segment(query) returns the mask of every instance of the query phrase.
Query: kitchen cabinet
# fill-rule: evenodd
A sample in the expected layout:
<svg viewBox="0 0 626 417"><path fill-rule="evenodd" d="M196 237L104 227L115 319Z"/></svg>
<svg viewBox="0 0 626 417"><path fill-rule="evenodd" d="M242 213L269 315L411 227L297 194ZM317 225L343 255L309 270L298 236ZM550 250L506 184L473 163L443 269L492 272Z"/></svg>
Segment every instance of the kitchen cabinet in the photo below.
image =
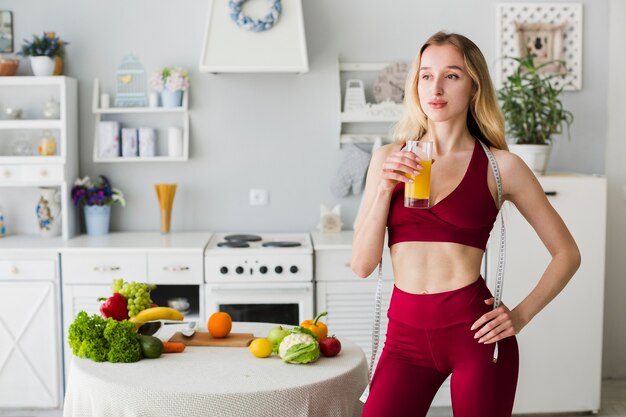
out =
<svg viewBox="0 0 626 417"><path fill-rule="evenodd" d="M100 303L97 298L111 296L111 280L122 278L128 282L133 281L157 284L157 289L151 292L151 297L154 303L165 306L170 298L183 297L189 299L190 309L184 313L186 318L203 322L207 319L204 306L203 287L204 278L203 269L204 250L210 239L212 233L174 233L165 235L158 233L117 232L101 236L82 235L67 241L61 251L61 268L63 276L63 312L66 376L72 354L67 343L67 330L78 312L84 310L90 314L99 313Z"/></svg>
<svg viewBox="0 0 626 417"><path fill-rule="evenodd" d="M316 292L316 314L322 311L328 311L329 315L325 319L331 333L336 335L340 340L344 337L353 342L363 349L369 364L370 359L375 306L375 298L378 276L378 268L366 279L360 278L351 271L351 252L353 231L343 231L338 233L311 232L314 247ZM383 288L381 302L380 331L379 344L376 363L382 351L388 323L387 312L393 288L393 271L388 249L386 243L383 255ZM433 401L432 406L450 406L449 379L443 384Z"/></svg>
<svg viewBox="0 0 626 417"><path fill-rule="evenodd" d="M71 187L78 174L78 130L77 107L77 80L62 76L39 77L21 76L0 76L0 102L4 108L22 109L21 118L11 119L4 112L0 117L0 205L4 207L8 239L18 236L29 235L35 240L40 239L35 208L39 199L39 187L52 187L59 193L61 226L61 239L67 239L75 235L78 229L77 212L71 201ZM38 149L43 136L53 137L56 144L54 152L49 148L51 155L39 156ZM51 103L58 103L58 115L47 106Z"/></svg>
<svg viewBox="0 0 626 417"><path fill-rule="evenodd" d="M166 107L117 107L101 108L99 102L101 90L99 81L98 79L94 80L92 111L95 116L95 127L93 153L93 162L175 162L189 160L189 109L188 105L189 89L184 92L182 106L170 108ZM126 127L133 128L148 127L156 130L156 156L116 157L100 157L99 152L98 123L103 120L110 120L119 122L122 128ZM168 136L168 131L170 127L182 128L182 156L168 156L169 151L167 146ZM122 144L120 135L120 150Z"/></svg>
<svg viewBox="0 0 626 417"><path fill-rule="evenodd" d="M46 248L34 249L5 249L0 246L0 341L0 413L26 409L58 409L62 406L63 392L63 378L61 368L61 324L58 252Z"/></svg>
<svg viewBox="0 0 626 417"><path fill-rule="evenodd" d="M340 85L338 90L340 94L339 103L339 144L360 143L372 143L378 138L384 141L388 139L390 129L400 118L403 112L403 104L389 102L372 107L371 101L373 100L371 92L377 73L386 67L390 63L358 63L340 62L338 72ZM362 109L354 110L346 110L343 104L347 89L358 88L359 84L363 87L367 104ZM351 80L359 80L355 82L348 82Z"/></svg>
<svg viewBox="0 0 626 417"><path fill-rule="evenodd" d="M582 258L580 268L565 289L526 326L518 336L520 355L520 371L514 412L523 414L598 411L600 406L602 338L604 299L606 215L606 179L602 177L573 174L549 174L538 178L551 203L567 225L578 245ZM534 288L550 260L550 255L533 230L513 205L507 203L503 210L507 229L505 278L503 288L503 301L510 309L523 300ZM487 279L492 289L496 271L498 239L492 239L487 250ZM499 224L493 230L499 232Z"/></svg>

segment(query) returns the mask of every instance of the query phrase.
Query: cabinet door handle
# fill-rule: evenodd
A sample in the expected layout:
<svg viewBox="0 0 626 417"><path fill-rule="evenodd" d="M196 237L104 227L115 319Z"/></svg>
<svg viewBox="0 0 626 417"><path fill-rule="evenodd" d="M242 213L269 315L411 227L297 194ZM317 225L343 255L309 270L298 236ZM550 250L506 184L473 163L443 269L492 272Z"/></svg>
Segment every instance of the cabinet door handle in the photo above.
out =
<svg viewBox="0 0 626 417"><path fill-rule="evenodd" d="M10 269L10 273L14 275L20 274L19 273L19 268L18 270L17 266L11 266Z"/></svg>
<svg viewBox="0 0 626 417"><path fill-rule="evenodd" d="M351 261L346 261L348 262L345 262L344 266L348 268L351 268Z"/></svg>
<svg viewBox="0 0 626 417"><path fill-rule="evenodd" d="M94 271L99 272L108 272L119 271L121 268L117 266L96 266L95 268L94 266Z"/></svg>
<svg viewBox="0 0 626 417"><path fill-rule="evenodd" d="M555 191L546 191L544 192L546 196L556 196L557 194L557 192Z"/></svg>
<svg viewBox="0 0 626 417"><path fill-rule="evenodd" d="M164 266L163 269L166 272L178 272L187 271L191 268L187 266Z"/></svg>
<svg viewBox="0 0 626 417"><path fill-rule="evenodd" d="M40 173L40 176L45 177L49 176L48 175L48 171L46 169L42 169Z"/></svg>
<svg viewBox="0 0 626 417"><path fill-rule="evenodd" d="M4 170L3 175L6 178L10 178L11 176L11 171L7 169L8 170Z"/></svg>

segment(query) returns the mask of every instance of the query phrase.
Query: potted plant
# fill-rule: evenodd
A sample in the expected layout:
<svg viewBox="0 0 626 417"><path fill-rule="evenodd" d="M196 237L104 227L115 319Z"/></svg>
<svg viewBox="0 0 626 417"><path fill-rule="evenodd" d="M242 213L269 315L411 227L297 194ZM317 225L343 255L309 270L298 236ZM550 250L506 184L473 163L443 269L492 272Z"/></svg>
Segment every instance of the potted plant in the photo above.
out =
<svg viewBox="0 0 626 417"><path fill-rule="evenodd" d="M552 82L553 78L561 76L557 73L546 74L541 72L542 68L553 64L559 61L551 61L536 65L534 59L536 55L530 54L523 58L507 58L517 61L518 67L512 75L508 76L501 89L498 90L498 98L502 105L502 109L506 123L507 136L515 142L509 146L510 150L519 155L534 172L540 174L545 173L546 168L555 135L563 133L563 127L567 128L568 139L570 135L570 127L573 121L573 114L564 108L560 98L564 87L555 87Z"/></svg>
<svg viewBox="0 0 626 417"><path fill-rule="evenodd" d="M69 44L56 36L54 32L43 32L42 36L33 35L32 41L25 40L18 55L30 57L31 65L34 75L38 76L61 75L63 68L63 59L65 52L65 46Z"/></svg>
<svg viewBox="0 0 626 417"><path fill-rule="evenodd" d="M182 104L182 97L183 93L189 86L189 76L187 70L180 67L165 67L157 72L153 73L150 79L150 84L153 89L161 93L161 103L163 107L180 107Z"/></svg>
<svg viewBox="0 0 626 417"><path fill-rule="evenodd" d="M125 206L124 196L121 190L112 187L107 177L100 175L96 181L92 181L88 176L76 180L71 191L71 197L74 205L78 207L82 205L84 210L87 234L92 235L100 235L107 234L109 230L111 205L117 201L123 206Z"/></svg>

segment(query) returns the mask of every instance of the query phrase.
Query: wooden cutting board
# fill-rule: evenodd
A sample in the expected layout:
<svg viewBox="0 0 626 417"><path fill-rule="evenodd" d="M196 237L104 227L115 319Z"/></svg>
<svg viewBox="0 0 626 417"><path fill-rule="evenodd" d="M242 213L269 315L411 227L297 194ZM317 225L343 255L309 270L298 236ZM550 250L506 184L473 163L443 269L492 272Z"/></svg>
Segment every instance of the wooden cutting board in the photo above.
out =
<svg viewBox="0 0 626 417"><path fill-rule="evenodd" d="M190 337L185 337L180 332L176 332L169 340L171 342L181 342L188 346L210 346L233 347L247 347L251 341L255 339L254 335L250 333L231 333L227 336L223 338L214 338L207 332L201 332L197 331Z"/></svg>

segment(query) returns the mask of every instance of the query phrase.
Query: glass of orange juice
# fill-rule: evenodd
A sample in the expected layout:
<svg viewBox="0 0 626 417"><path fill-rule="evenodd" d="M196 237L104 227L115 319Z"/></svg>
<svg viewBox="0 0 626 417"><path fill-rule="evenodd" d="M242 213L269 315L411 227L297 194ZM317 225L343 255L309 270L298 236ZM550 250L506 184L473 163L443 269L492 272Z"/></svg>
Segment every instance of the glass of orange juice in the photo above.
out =
<svg viewBox="0 0 626 417"><path fill-rule="evenodd" d="M405 183L404 190L404 206L408 208L416 208L425 209L429 208L430 182L433 148L433 141L407 141L405 149L416 154L420 159L419 163L422 168L417 175L407 174L405 175L413 180L413 183Z"/></svg>

